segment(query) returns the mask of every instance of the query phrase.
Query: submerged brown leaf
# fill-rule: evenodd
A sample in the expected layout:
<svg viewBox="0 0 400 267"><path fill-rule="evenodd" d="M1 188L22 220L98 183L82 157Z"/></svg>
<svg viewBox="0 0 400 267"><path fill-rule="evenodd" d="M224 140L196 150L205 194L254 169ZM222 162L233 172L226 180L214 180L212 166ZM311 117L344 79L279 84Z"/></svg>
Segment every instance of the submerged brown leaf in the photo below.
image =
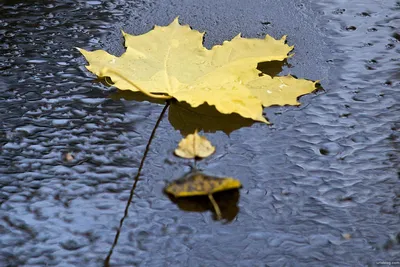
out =
<svg viewBox="0 0 400 267"><path fill-rule="evenodd" d="M229 177L221 178L205 175L199 172L190 173L182 178L175 181L166 186L165 192L172 195L176 198L186 197L201 196L208 196L212 204L217 215L218 220L222 218L220 209L212 194L218 192L241 188L241 184L239 180Z"/></svg>
<svg viewBox="0 0 400 267"><path fill-rule="evenodd" d="M240 188L241 184L239 180L229 177L222 178L204 175L203 173L195 172L173 182L166 187L165 191L170 194L174 195L174 197L186 197L212 194L217 192Z"/></svg>
<svg viewBox="0 0 400 267"><path fill-rule="evenodd" d="M239 203L240 193L239 189L232 189L234 190L223 191L212 194L220 210L221 214L221 218L227 222L233 221L236 217L239 212L238 201ZM215 213L215 209L210 200L207 196L202 196L184 197L176 198L172 195L168 194L169 199L174 203L182 210L188 212L202 212L211 211L213 214L215 219L218 219L218 215Z"/></svg>

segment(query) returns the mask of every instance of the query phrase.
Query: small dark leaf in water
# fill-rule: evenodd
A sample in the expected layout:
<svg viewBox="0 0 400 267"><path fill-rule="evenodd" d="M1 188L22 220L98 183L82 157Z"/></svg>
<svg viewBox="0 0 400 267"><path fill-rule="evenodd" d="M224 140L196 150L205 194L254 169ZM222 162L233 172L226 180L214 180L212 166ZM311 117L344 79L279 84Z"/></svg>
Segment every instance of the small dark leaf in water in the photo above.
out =
<svg viewBox="0 0 400 267"><path fill-rule="evenodd" d="M241 188L241 182L231 177L224 178L220 178L211 176L208 176L198 172L194 172L187 175L173 182L166 187L165 190L168 194L172 194L176 198L182 197L199 196L204 195L206 196L217 192Z"/></svg>
<svg viewBox="0 0 400 267"><path fill-rule="evenodd" d="M239 211L238 203L240 195L239 189L232 189L234 190L223 191L213 194L213 196L220 210L221 214L221 219L226 220L226 222L230 222L235 219ZM188 212L204 212L209 211L214 212L214 208L208 197L209 196L202 196L186 197L176 198L169 194L169 199L174 203L182 210ZM217 215L218 214L214 213L214 219L218 219Z"/></svg>
<svg viewBox="0 0 400 267"><path fill-rule="evenodd" d="M221 178L210 176L205 175L199 172L192 172L166 186L165 192L173 196L172 200L176 202L175 200L179 198L187 198L191 197L191 203L183 210L194 210L203 211L202 205L197 206L194 198L192 197L207 196L212 204L218 220L224 218L228 219L221 210L216 200L214 199L213 194L218 192L235 190L237 192L241 185L240 181L229 177L225 178ZM180 207L184 206L181 201Z"/></svg>

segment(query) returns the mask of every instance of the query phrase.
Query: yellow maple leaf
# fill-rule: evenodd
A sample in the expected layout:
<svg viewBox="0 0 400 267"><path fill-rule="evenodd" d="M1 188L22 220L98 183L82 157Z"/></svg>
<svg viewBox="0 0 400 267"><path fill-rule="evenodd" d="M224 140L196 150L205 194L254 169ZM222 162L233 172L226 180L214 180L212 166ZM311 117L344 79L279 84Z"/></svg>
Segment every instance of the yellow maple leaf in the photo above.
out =
<svg viewBox="0 0 400 267"><path fill-rule="evenodd" d="M297 104L297 97L315 90L315 82L295 79L291 76L275 78L262 74L257 68L258 63L267 61L284 60L293 47L285 44L285 36L277 40L268 35L263 39L243 38L239 35L230 41L226 41L221 45L217 45L208 50L203 45L203 33L193 30L187 25L180 25L177 17L170 25L163 27L155 26L153 30L145 34L136 36L123 33L125 40L126 51L121 57L116 57L102 50L90 52L82 49L78 49L90 63L87 69L100 77L109 76L117 88L124 90L141 91L150 96L158 98L172 98L189 103L193 108L205 103L215 106L218 111L225 114L238 113L243 117L268 123L262 115L262 106L267 106L273 104Z"/></svg>
<svg viewBox="0 0 400 267"><path fill-rule="evenodd" d="M215 152L215 147L210 143L212 142L208 141L206 137L198 135L197 130L196 130L194 134L189 134L188 136L181 140L179 144L178 143L178 147L175 151L175 154L180 157L185 158L189 158L189 159L197 157L204 158L209 156Z"/></svg>

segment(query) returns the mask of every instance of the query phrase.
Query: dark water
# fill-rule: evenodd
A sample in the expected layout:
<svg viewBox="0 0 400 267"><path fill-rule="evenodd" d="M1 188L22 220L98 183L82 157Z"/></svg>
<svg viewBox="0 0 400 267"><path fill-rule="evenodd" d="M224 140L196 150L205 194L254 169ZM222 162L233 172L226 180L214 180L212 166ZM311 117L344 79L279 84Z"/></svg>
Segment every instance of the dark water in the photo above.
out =
<svg viewBox="0 0 400 267"><path fill-rule="evenodd" d="M325 91L301 98L302 107L269 108L265 112L274 125L255 124L233 131L229 136L220 131L206 135L217 147L216 155L199 163L199 167L214 175L238 177L244 185L238 204L240 211L229 224L214 221L211 212L184 212L161 192L165 183L181 176L190 169L188 162L175 158L172 153L182 134L165 119L161 122L151 146L116 245L109 262L112 266L377 266L382 261L400 261L399 111L400 65L400 2L391 0L319 1L252 1L245 5L240 0L222 1L144 1L4 1L0 2L0 158L0 266L102 266L113 244L145 146L163 106L154 103L131 101L109 97L113 90L97 82L84 68L85 61L74 47L105 49L115 54L123 51L120 29L137 34L150 30L154 24L165 25L178 15L195 29L207 31L204 44L209 47L242 32L245 37L259 37L268 33L278 38L287 33L289 43L296 45L295 54L281 72L311 79L320 79Z"/></svg>

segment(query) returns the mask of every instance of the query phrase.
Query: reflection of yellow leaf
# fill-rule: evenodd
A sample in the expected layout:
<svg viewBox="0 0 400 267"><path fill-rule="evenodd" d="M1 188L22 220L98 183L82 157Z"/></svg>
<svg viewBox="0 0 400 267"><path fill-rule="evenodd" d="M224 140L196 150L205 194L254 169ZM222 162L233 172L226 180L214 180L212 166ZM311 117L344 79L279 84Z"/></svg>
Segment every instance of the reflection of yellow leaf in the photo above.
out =
<svg viewBox="0 0 400 267"><path fill-rule="evenodd" d="M228 135L235 130L244 127L250 127L255 121L243 117L235 113L231 114L222 114L217 111L214 106L211 106L204 104L196 108L193 108L185 102L171 101L168 113L168 118L172 126L184 136L194 132L196 130L209 133L210 132L223 131ZM131 101L146 101L159 104L164 104L166 100L152 98L145 95L140 92L137 92L125 90L119 90L108 96L114 100L118 100L123 99Z"/></svg>
<svg viewBox="0 0 400 267"><path fill-rule="evenodd" d="M201 196L208 196L212 204L217 215L218 220L222 218L221 212L217 203L213 197L212 194L217 192L226 191L234 189L237 189L241 187L240 181L230 177L222 178L208 176L198 172L193 172L195 173L190 173L184 177L175 181L170 184L165 188L165 192L172 195L176 198L184 197Z"/></svg>
<svg viewBox="0 0 400 267"><path fill-rule="evenodd" d="M211 143L211 142L206 139L206 137L198 135L197 130L196 130L194 134L190 134L186 137L180 141L180 142L177 149L175 150L175 154L180 157L185 158L189 158L189 159L198 157L200 158L204 158L209 156L215 152L215 148Z"/></svg>
<svg viewBox="0 0 400 267"><path fill-rule="evenodd" d="M292 98L311 92L315 89L314 82L302 80L308 86L300 86L307 89L298 90L295 82L288 86L286 81L276 79L272 79L267 75L259 76L260 72L257 68L258 63L268 61L281 61L287 58L293 47L285 44L285 37L277 41L268 35L263 39L246 39L238 35L230 41L226 41L221 45L216 45L210 50L206 49L202 44L204 34L192 29L187 25L181 26L176 18L169 26L163 27L156 26L152 31L142 35L135 36L124 33L126 52L120 57L116 57L101 50L91 52L79 49L91 65L86 68L100 77L109 76L117 88L124 90L140 91L152 97L163 98L174 98L180 101L185 101L193 107L197 107L205 103L215 106L218 111L225 114L238 113L243 117L264 122L268 122L262 115L262 106L277 102L265 100L269 97L280 99L280 93L269 94L267 90L271 88L279 88Z"/></svg>
<svg viewBox="0 0 400 267"><path fill-rule="evenodd" d="M183 136L193 132L197 129L204 132L210 132L223 131L228 135L233 131L240 128L251 126L254 122L253 120L243 117L235 113L231 114L222 114L217 111L214 106L211 106L204 104L196 108L193 108L188 104L184 102L173 102L170 106L168 114L168 117L171 124L175 129L180 131Z"/></svg>

